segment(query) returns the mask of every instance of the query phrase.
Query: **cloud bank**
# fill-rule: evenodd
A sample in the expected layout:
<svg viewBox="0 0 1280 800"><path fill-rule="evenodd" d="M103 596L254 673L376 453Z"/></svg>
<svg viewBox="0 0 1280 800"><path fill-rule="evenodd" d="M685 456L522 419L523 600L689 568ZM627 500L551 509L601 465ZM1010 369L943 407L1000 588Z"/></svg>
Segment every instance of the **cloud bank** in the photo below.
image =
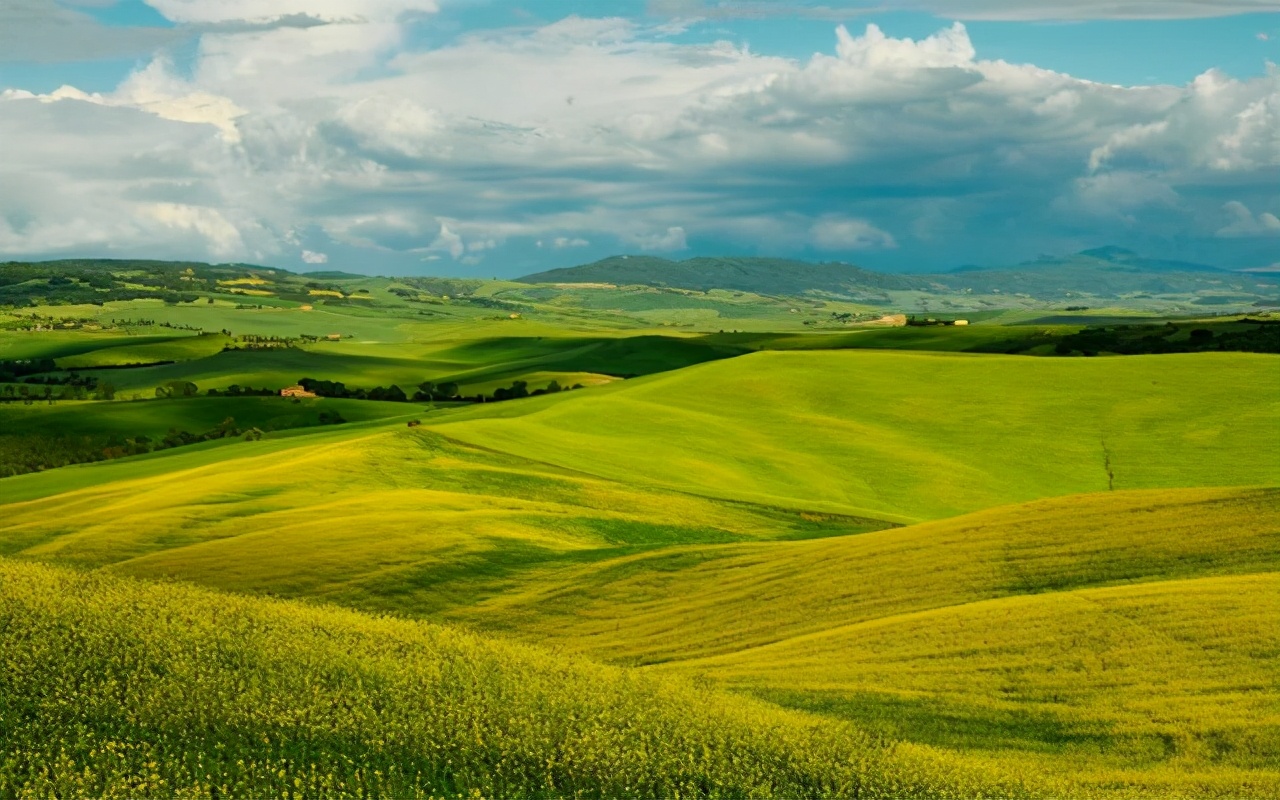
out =
<svg viewBox="0 0 1280 800"><path fill-rule="evenodd" d="M275 0L148 0L168 20L202 28L191 68L179 69L160 53L108 93L90 94L68 87L44 95L13 89L1 93L0 255L39 256L90 252L379 269L506 273L620 251L661 253L744 252L858 259L905 267L936 267L977 260L1006 260L1108 242L1172 244L1249 265L1273 246L1280 193L1280 69L1245 81L1211 70L1184 86L1113 87L1026 65L982 59L960 22L919 40L893 38L874 25L833 27L830 49L802 62L760 54L728 42L674 43L669 27L616 18L570 17L551 24L469 34L434 50L407 46L409 27L436 9L429 0ZM971 14L1029 13L1030 4L975 1L953 4ZM1098 5L1082 2L1049 4L1061 14ZM1191 16L1205 3L1159 3ZM1154 2L1124 6L1154 14Z"/></svg>

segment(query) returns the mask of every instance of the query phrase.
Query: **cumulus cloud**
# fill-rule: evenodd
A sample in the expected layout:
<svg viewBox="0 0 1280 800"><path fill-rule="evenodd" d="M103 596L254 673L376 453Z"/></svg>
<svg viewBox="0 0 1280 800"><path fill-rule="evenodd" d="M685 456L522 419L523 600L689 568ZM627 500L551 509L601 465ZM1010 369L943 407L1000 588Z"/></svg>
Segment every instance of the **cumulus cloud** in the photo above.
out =
<svg viewBox="0 0 1280 800"><path fill-rule="evenodd" d="M429 246L427 250L437 250L446 252L456 260L464 255L467 249L460 235L451 229L448 224L442 222L438 234Z"/></svg>
<svg viewBox="0 0 1280 800"><path fill-rule="evenodd" d="M811 241L815 248L828 251L844 251L898 247L894 237L864 220L844 218L832 215L821 218L810 228Z"/></svg>
<svg viewBox="0 0 1280 800"><path fill-rule="evenodd" d="M900 0L894 5L896 9L928 11L953 19L1020 20L1145 19L1203 18L1280 11L1280 4L1271 0L1047 0L1040 2L1033 0ZM652 14L688 18L758 18L801 15L825 19L844 19L854 14L883 10L884 4L875 0L844 0L834 6L810 2L784 2L780 0L650 0L649 9Z"/></svg>
<svg viewBox="0 0 1280 800"><path fill-rule="evenodd" d="M1233 200L1224 204L1223 209L1231 221L1217 231L1217 235L1224 238L1270 236L1280 236L1280 219L1275 214L1264 211L1256 214L1243 203Z"/></svg>
<svg viewBox="0 0 1280 800"><path fill-rule="evenodd" d="M872 24L858 31L837 26L827 51L801 61L760 54L727 42L676 43L663 28L627 20L570 17L545 26L469 33L431 50L406 49L408 19L435 4L402 0L261 3L236 0L153 0L154 7L182 26L205 26L189 70L156 57L111 91L93 95L70 87L42 96L14 89L0 95L1 182L0 253L141 248L191 257L267 258L299 252L300 230L318 254L328 240L394 264L444 257L465 265L511 248L550 251L588 247L674 252L713 246L738 252L897 253L907 259L945 239L948 259L974 261L991 242L1025 241L1032 254L1086 236L1094 241L1164 225L1224 248L1250 235L1222 205L1229 197L1247 209L1271 209L1280 176L1280 69L1243 81L1213 70L1185 86L1110 87L1028 65L983 60L961 23L920 39L894 38ZM247 23L301 13L327 24L253 27ZM1269 225L1261 211L1250 215L1256 230Z"/></svg>
<svg viewBox="0 0 1280 800"><path fill-rule="evenodd" d="M317 252L309 250L303 250L301 254L301 259L308 264L323 264L328 263L329 259L328 255L322 252Z"/></svg>
<svg viewBox="0 0 1280 800"><path fill-rule="evenodd" d="M186 23L221 23L251 20L269 20L298 15L305 15L321 20L337 22L392 21L409 12L432 13L439 9L435 0L144 0L169 20Z"/></svg>
<svg viewBox="0 0 1280 800"><path fill-rule="evenodd" d="M137 212L144 220L153 221L171 229L194 232L208 241L209 250L216 255L225 256L234 254L243 250L243 243L239 230L233 225L216 209L173 203L151 203L138 205Z"/></svg>
<svg viewBox="0 0 1280 800"><path fill-rule="evenodd" d="M642 250L648 251L669 252L687 249L686 233L682 226L667 227L666 232L636 235L632 237L632 241Z"/></svg>

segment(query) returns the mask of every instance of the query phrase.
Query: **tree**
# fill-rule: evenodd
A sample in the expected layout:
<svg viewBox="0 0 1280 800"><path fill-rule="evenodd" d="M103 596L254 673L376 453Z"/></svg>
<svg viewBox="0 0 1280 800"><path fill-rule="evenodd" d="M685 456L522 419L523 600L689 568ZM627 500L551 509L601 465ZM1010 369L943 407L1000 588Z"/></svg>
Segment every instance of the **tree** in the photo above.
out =
<svg viewBox="0 0 1280 800"><path fill-rule="evenodd" d="M198 387L193 383L189 381L170 381L156 388L155 392L155 396L159 398L188 398L196 396L198 392Z"/></svg>

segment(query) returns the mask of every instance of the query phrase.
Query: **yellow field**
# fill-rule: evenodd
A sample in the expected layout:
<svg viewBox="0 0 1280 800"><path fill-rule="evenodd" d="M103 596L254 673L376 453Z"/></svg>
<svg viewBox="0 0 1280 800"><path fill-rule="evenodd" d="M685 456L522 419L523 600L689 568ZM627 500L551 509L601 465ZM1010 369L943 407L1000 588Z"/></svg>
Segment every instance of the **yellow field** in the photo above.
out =
<svg viewBox="0 0 1280 800"><path fill-rule="evenodd" d="M853 624L997 598L1184 577L1280 571L1280 489L1230 490L1195 489L1105 493L1069 497L989 510L952 519L849 536L811 540L680 547L568 568L558 575L544 575L524 592L508 592L458 614L457 619L530 632L539 639L623 663L660 663L741 651Z"/></svg>
<svg viewBox="0 0 1280 800"><path fill-rule="evenodd" d="M1124 784L1140 792L1274 796L1280 792L1280 572L1021 596L886 617L799 637L739 653L677 665L684 674L708 673L724 684L749 689L783 703L851 719L866 728L974 752L997 751L1011 771L1053 772L1092 791Z"/></svg>
<svg viewBox="0 0 1280 800"><path fill-rule="evenodd" d="M0 729L6 745L0 760L0 796L170 797L264 796L791 797L965 796L1020 793L1022 781L1004 780L930 749L885 743L849 727L673 681L548 656L534 649L488 640L447 628L179 587L153 585L0 560Z"/></svg>

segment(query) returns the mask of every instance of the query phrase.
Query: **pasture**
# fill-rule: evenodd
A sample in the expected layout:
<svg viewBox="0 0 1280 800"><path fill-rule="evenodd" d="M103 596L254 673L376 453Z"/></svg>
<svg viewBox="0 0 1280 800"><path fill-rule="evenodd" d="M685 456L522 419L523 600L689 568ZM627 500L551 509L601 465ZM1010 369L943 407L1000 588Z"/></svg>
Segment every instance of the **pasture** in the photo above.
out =
<svg viewBox="0 0 1280 800"><path fill-rule="evenodd" d="M1280 788L1280 677L1275 642L1280 640L1280 362L1270 353L1210 352L1095 358L984 354L1011 349L1046 356L1100 312L1053 320L1038 309L990 312L968 327L846 328L837 315L869 312L844 301L709 291L330 277L311 295L282 279L222 285L211 304L141 300L23 310L0 321L0 358L24 381L33 359L54 359L33 378L58 393L73 371L112 384L116 399L0 403L0 441L74 439L92 449L234 424L262 431L0 479L0 795L206 796L242 793L568 796L1273 796ZM517 380L587 388L526 399L470 404L207 395L234 385L276 390L306 377L365 387L455 382L463 393L490 393ZM33 312L109 329L28 330ZM161 400L154 390L176 380L195 383L198 396Z"/></svg>

